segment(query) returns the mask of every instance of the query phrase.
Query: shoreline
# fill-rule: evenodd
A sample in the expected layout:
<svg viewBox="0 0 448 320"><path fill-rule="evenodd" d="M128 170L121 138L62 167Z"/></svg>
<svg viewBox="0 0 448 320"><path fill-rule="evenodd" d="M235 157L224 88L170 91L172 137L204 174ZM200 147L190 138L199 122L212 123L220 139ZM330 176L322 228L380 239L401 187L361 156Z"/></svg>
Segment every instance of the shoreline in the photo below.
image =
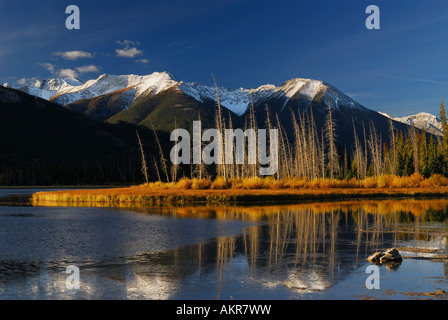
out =
<svg viewBox="0 0 448 320"><path fill-rule="evenodd" d="M127 188L87 189L38 192L31 195L31 203L38 206L62 204L66 205L87 206L97 205L110 206L128 205L149 206L180 205L189 205L194 204L199 205L222 204L230 205L253 204L267 204L271 203L282 204L316 201L369 199L412 198L448 198L448 187L384 188L339 188L317 189L227 189L220 190L212 189L199 190L195 189L150 189L129 187Z"/></svg>

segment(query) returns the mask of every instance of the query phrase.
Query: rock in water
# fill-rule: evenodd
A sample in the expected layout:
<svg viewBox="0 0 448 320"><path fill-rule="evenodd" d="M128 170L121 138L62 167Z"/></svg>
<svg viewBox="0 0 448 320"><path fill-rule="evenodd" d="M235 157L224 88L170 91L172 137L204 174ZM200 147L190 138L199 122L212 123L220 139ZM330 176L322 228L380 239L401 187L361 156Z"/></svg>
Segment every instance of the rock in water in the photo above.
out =
<svg viewBox="0 0 448 320"><path fill-rule="evenodd" d="M372 255L367 258L368 261L375 263L380 261L380 259L384 254L384 252L379 251L381 252L376 252Z"/></svg>
<svg viewBox="0 0 448 320"><path fill-rule="evenodd" d="M386 251L384 255L380 257L380 263L391 262L395 262L402 261L402 258L399 252L396 248L391 248Z"/></svg>
<svg viewBox="0 0 448 320"><path fill-rule="evenodd" d="M380 263L397 262L401 262L402 258L399 252L396 248L390 248L389 250L376 252L372 255L367 258L367 260L373 263Z"/></svg>

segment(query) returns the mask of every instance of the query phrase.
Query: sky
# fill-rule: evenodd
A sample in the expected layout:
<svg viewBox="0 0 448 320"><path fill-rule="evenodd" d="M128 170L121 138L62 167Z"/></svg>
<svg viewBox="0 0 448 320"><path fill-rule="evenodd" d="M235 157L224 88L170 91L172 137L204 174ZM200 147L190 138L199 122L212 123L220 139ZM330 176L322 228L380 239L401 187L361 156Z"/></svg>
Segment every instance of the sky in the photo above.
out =
<svg viewBox="0 0 448 320"><path fill-rule="evenodd" d="M316 0L310 1L220 0L132 0L122 1L0 0L0 82L16 87L33 79L75 77L83 81L96 78L102 74L132 74L145 75L154 72L168 71L183 81L213 85L213 74L219 86L231 88L254 88L266 84L280 85L287 80L298 77L326 81L368 108L398 117L425 111L438 115L441 99L448 101L448 0ZM380 11L380 30L366 28L366 7L376 5ZM66 24L68 5L77 5L80 11L80 29L67 30Z"/></svg>

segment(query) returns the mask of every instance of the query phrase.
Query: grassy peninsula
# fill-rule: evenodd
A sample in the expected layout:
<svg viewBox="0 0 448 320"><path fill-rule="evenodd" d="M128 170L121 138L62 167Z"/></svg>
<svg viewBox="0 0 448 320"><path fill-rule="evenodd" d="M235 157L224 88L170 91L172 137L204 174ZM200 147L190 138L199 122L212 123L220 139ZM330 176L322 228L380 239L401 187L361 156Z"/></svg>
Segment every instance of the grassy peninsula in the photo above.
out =
<svg viewBox="0 0 448 320"><path fill-rule="evenodd" d="M149 206L172 205L207 204L236 204L259 203L285 203L315 200L334 200L380 198L435 197L448 197L448 179L440 175L435 175L429 178L425 178L419 174L414 174L410 176L402 177L391 175L383 175L376 178L370 177L363 180L355 180L319 179L309 180L305 178L299 179L295 178L278 180L271 178L226 179L219 177L213 181L208 179L192 179L184 178L177 182L167 183L160 182L150 183L124 188L102 189L91 189L41 192L33 194L32 201L34 205L62 205L85 206Z"/></svg>

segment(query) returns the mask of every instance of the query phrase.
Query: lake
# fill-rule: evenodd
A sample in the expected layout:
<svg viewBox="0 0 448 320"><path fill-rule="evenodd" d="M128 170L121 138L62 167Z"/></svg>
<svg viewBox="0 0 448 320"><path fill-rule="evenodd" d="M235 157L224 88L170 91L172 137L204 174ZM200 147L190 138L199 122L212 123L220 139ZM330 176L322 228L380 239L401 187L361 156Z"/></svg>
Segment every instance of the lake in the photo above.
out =
<svg viewBox="0 0 448 320"><path fill-rule="evenodd" d="M262 299L288 300L299 299L399 299L434 298L426 294L443 289L448 291L448 260L446 256L448 223L448 199L418 200L400 200L349 201L279 205L224 207L134 208L89 207L35 207L27 205L0 205L0 299L200 299ZM370 274L366 272L371 263L365 259L377 250L397 247L404 259L401 264L378 265L379 289L368 289L366 283ZM66 282L72 275L68 266L75 266L79 271L79 288L70 288ZM1 196L39 191L34 189L0 189Z"/></svg>

